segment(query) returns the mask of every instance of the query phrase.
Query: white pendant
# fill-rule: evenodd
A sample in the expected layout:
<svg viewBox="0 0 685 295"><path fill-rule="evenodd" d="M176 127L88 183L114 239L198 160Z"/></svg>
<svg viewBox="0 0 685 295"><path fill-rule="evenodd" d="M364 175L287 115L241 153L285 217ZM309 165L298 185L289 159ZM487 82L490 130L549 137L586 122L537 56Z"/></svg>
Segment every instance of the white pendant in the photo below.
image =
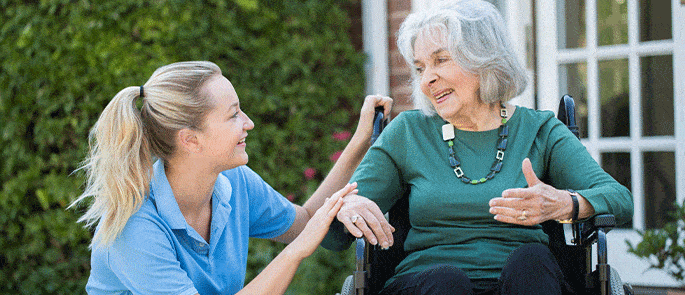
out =
<svg viewBox="0 0 685 295"><path fill-rule="evenodd" d="M446 141L451 140L455 138L454 130L454 126L449 123L448 123L442 126L442 132L443 140Z"/></svg>

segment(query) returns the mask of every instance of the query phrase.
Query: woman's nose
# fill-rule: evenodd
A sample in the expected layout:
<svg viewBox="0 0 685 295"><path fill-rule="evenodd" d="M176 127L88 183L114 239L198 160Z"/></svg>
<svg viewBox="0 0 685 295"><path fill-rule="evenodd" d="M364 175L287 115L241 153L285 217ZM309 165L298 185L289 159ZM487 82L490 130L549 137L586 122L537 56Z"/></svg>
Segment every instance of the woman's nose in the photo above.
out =
<svg viewBox="0 0 685 295"><path fill-rule="evenodd" d="M426 70L423 74L423 75L421 79L421 83L422 85L428 87L433 85L437 80L438 76L432 71Z"/></svg>
<svg viewBox="0 0 685 295"><path fill-rule="evenodd" d="M244 128L245 130L249 130L253 129L255 125L254 124L252 120L246 115L248 114L243 113L245 117L246 121L244 124Z"/></svg>

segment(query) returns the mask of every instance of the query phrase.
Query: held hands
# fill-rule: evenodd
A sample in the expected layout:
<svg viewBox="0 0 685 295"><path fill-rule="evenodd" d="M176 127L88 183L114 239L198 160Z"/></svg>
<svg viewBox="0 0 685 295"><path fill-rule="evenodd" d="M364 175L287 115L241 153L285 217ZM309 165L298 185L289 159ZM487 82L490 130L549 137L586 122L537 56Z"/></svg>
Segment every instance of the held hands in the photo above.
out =
<svg viewBox="0 0 685 295"><path fill-rule="evenodd" d="M329 229L331 223L343 204L343 197L350 194L357 194L357 183L352 184L348 184L342 189L333 194L330 198L326 198L324 204L316 211L303 230L291 244L296 249L301 252L302 257L308 257L314 252L325 236Z"/></svg>
<svg viewBox="0 0 685 295"><path fill-rule="evenodd" d="M568 219L571 214L571 199L566 191L558 190L551 186L546 184L539 180L532 168L531 161L527 158L522 162L522 170L528 184L528 188L520 188L508 189L503 192L501 197L491 199L489 203L490 207L489 213L495 214L494 219L501 222L530 226L549 220Z"/></svg>
<svg viewBox="0 0 685 295"><path fill-rule="evenodd" d="M384 118L389 118L393 102L392 98L386 96L376 95L368 95L365 99L360 113L360 117L358 125L356 130L354 136L361 140L368 142L372 134L372 128L374 116L375 108L379 106L384 106Z"/></svg>
<svg viewBox="0 0 685 295"><path fill-rule="evenodd" d="M364 236L367 241L373 245L379 244L384 248L389 248L394 242L392 233L396 230L387 222L382 212L376 203L364 197L354 194L349 194L344 199L344 203L337 215L338 220L343 223L349 232L357 238Z"/></svg>

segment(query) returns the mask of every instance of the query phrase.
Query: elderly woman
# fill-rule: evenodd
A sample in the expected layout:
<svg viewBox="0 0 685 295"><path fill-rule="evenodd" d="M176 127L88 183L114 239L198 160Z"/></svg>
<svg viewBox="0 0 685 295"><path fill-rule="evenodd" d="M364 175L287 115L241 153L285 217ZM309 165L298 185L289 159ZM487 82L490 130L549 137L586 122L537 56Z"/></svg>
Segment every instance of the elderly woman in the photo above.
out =
<svg viewBox="0 0 685 295"><path fill-rule="evenodd" d="M413 70L414 102L418 110L404 111L391 122L366 155L351 178L358 183L359 196L348 195L337 217L354 236L372 236L371 243L392 243L375 234L386 224L381 215L408 193L410 229L404 245L408 255L397 267L395 276L386 283L383 294L560 294L571 291L547 245L549 240L539 224L548 220L576 220L602 213L613 213L620 224L632 216L632 198L629 191L604 172L570 131L548 111L537 111L507 103L512 98L520 94L526 86L525 72L516 59L503 27L504 22L494 6L485 1L445 1L433 9L410 14L399 29L398 48ZM348 240L332 227L323 244L329 248L341 248Z"/></svg>
<svg viewBox="0 0 685 295"><path fill-rule="evenodd" d="M353 171L368 148L374 107L382 104L389 110L391 101L388 97L372 96L366 98L357 131L322 184L303 206L294 205L273 189L246 165L248 161L246 150L248 133L255 127L242 108L233 86L214 63L201 61L176 63L158 68L143 86L128 87L120 91L109 103L92 129L90 155L83 166L88 176L86 190L74 204L93 198L90 208L80 220L97 227L92 243L91 272L85 291L92 294L283 294L302 260L315 250L342 204L341 197L355 191L355 184L347 184ZM290 244L252 281L244 287L249 237L270 239ZM143 108L135 107L138 99Z"/></svg>

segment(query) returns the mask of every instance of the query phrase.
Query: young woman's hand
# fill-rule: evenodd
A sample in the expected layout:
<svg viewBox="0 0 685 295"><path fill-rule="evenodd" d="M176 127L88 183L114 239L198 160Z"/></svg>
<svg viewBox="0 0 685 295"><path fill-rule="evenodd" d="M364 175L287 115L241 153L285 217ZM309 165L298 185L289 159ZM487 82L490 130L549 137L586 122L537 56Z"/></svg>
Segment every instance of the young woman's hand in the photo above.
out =
<svg viewBox="0 0 685 295"><path fill-rule="evenodd" d="M353 137L367 142L371 139L373 122L376 107L380 106L384 106L384 118L389 118L393 102L392 98L386 96L376 95L368 95L366 97L360 113L360 117L357 128L353 136Z"/></svg>
<svg viewBox="0 0 685 295"><path fill-rule="evenodd" d="M357 194L357 183L352 184L348 184L342 189L333 194L330 198L326 198L324 204L316 211L300 234L288 247L288 248L292 247L293 250L299 252L302 258L310 256L314 252L325 236L329 229L331 223L336 216L343 203L343 197L349 194Z"/></svg>

